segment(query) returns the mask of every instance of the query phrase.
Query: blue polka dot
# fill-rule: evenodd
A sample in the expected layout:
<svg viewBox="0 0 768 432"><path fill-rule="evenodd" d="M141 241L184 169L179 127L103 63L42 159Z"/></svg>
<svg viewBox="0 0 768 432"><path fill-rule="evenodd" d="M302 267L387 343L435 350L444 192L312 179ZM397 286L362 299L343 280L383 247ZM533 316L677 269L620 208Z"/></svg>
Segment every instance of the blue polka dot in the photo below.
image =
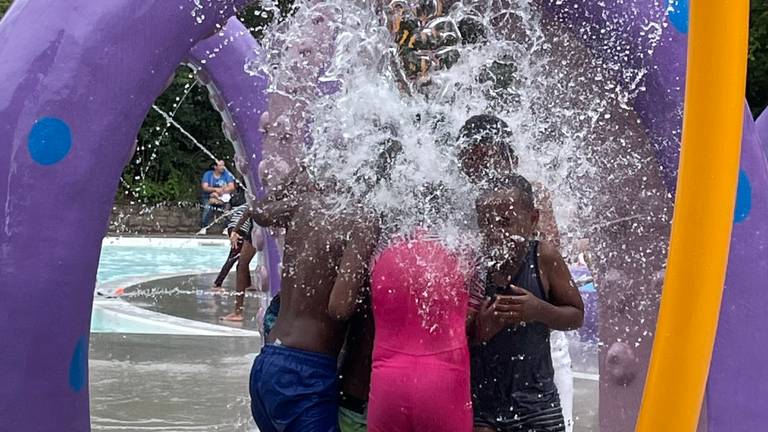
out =
<svg viewBox="0 0 768 432"><path fill-rule="evenodd" d="M44 117L37 120L31 128L28 138L28 148L32 159L42 165L51 165L61 161L70 152L72 141L71 131L67 123L60 119L53 117Z"/></svg>
<svg viewBox="0 0 768 432"><path fill-rule="evenodd" d="M670 22L680 33L687 34L689 27L689 0L667 0L667 6L666 11Z"/></svg>
<svg viewBox="0 0 768 432"><path fill-rule="evenodd" d="M88 341L87 336L82 336L78 341L76 345L70 362L69 371L69 385L73 391L78 392L85 386L87 374L87 357Z"/></svg>
<svg viewBox="0 0 768 432"><path fill-rule="evenodd" d="M751 210L752 202L752 190L749 178L745 171L740 170L738 184L736 201L734 219L734 223L740 223L745 221L748 217Z"/></svg>

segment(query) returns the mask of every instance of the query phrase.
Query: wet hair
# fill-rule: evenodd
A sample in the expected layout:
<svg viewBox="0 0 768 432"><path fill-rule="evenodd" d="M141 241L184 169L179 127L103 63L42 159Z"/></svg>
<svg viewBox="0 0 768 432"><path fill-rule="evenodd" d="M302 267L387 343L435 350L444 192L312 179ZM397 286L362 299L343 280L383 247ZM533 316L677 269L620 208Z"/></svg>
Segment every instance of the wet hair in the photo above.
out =
<svg viewBox="0 0 768 432"><path fill-rule="evenodd" d="M479 145L488 145L497 146L499 150L508 155L511 160L517 160L517 156L511 144L512 131L507 123L497 116L490 114L479 114L471 117L464 123L459 132L459 139L464 147L469 147Z"/></svg>
<svg viewBox="0 0 768 432"><path fill-rule="evenodd" d="M402 144L397 140L391 138L384 141L380 144L382 149L377 158L374 165L374 172L377 183L383 180L388 180L391 174L391 171L397 160L403 152Z"/></svg>
<svg viewBox="0 0 768 432"><path fill-rule="evenodd" d="M505 176L501 176L490 179L484 186L482 192L485 193L490 193L514 189L516 189L521 193L523 204L530 210L535 209L535 202L533 188L530 182L524 177L518 174L512 174Z"/></svg>
<svg viewBox="0 0 768 432"><path fill-rule="evenodd" d="M477 18L470 16L460 19L457 25L462 38L462 42L465 44L473 44L485 42L487 41L486 30L485 25Z"/></svg>
<svg viewBox="0 0 768 432"><path fill-rule="evenodd" d="M466 120L459 132L459 139L473 139L483 141L500 138L507 138L511 136L511 131L508 124L500 118L491 114L479 114L473 116Z"/></svg>

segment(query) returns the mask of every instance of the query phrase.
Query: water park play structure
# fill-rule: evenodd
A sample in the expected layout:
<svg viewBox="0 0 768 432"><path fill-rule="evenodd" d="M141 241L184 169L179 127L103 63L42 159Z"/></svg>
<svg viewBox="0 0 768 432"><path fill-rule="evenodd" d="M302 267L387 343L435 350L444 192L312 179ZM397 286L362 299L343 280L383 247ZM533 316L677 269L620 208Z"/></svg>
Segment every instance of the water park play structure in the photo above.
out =
<svg viewBox="0 0 768 432"><path fill-rule="evenodd" d="M257 197L264 192L257 174L263 148L257 120L266 109L267 77L244 73L245 63L260 62L261 48L233 15L246 0L109 2L78 0L59 4L38 0L16 0L0 24L0 191L0 279L3 283L0 320L3 342L0 352L0 430L89 431L87 361L89 326L98 258L120 173L130 159L142 120L181 62L192 63L224 119L224 130L235 146L238 166ZM768 393L768 348L757 335L765 329L768 298L761 290L768 278L768 174L766 159L768 120L764 115L755 123L743 103L747 32L748 1L698 0L689 5L687 0L604 2L541 0L545 10L600 57L605 39L624 45L634 54L621 59L626 69L645 69L641 92L630 102L648 137L642 142L659 162L652 168L675 195L675 210L662 298L656 325L656 303L641 311L631 294L646 295L648 287L600 285L601 429L608 432L703 430L716 431L760 431L768 419L759 396ZM278 249L268 235L265 246L271 290L279 290ZM665 16L662 30L652 49L647 34L656 16Z"/></svg>

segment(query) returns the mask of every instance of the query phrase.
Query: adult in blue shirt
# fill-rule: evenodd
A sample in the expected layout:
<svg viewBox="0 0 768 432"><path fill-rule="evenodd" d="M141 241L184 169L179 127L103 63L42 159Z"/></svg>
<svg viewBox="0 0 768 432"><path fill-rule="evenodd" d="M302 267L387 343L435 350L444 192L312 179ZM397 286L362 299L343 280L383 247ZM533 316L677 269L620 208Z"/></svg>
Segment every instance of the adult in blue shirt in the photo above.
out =
<svg viewBox="0 0 768 432"><path fill-rule="evenodd" d="M211 169L207 171L203 174L201 182L203 211L201 221L201 233L205 233L204 231L210 223L215 211L221 211L222 207L229 201L231 194L235 189L234 177L227 171L223 160L218 160L216 163L211 165Z"/></svg>

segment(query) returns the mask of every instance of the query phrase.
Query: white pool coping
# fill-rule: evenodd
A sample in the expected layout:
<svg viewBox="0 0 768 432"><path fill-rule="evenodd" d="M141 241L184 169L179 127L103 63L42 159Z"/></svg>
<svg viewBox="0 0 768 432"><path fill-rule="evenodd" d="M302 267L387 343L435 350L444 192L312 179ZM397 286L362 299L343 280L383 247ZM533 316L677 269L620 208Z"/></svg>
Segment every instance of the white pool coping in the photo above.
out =
<svg viewBox="0 0 768 432"><path fill-rule="evenodd" d="M229 246L229 240L223 234L220 238L210 237L155 237L109 236L105 237L102 242L102 246L108 245L111 246L136 246L159 247L193 248L211 246Z"/></svg>
<svg viewBox="0 0 768 432"><path fill-rule="evenodd" d="M92 333L158 334L167 335L212 336L247 337L261 337L261 332L241 329L184 318L153 311L136 306L113 295L118 288L179 276L189 275L189 272L158 274L148 276L124 278L97 285L95 290L92 315L101 314L101 318L116 327L133 328L141 328L142 330L138 332L127 331L123 332L92 330Z"/></svg>

